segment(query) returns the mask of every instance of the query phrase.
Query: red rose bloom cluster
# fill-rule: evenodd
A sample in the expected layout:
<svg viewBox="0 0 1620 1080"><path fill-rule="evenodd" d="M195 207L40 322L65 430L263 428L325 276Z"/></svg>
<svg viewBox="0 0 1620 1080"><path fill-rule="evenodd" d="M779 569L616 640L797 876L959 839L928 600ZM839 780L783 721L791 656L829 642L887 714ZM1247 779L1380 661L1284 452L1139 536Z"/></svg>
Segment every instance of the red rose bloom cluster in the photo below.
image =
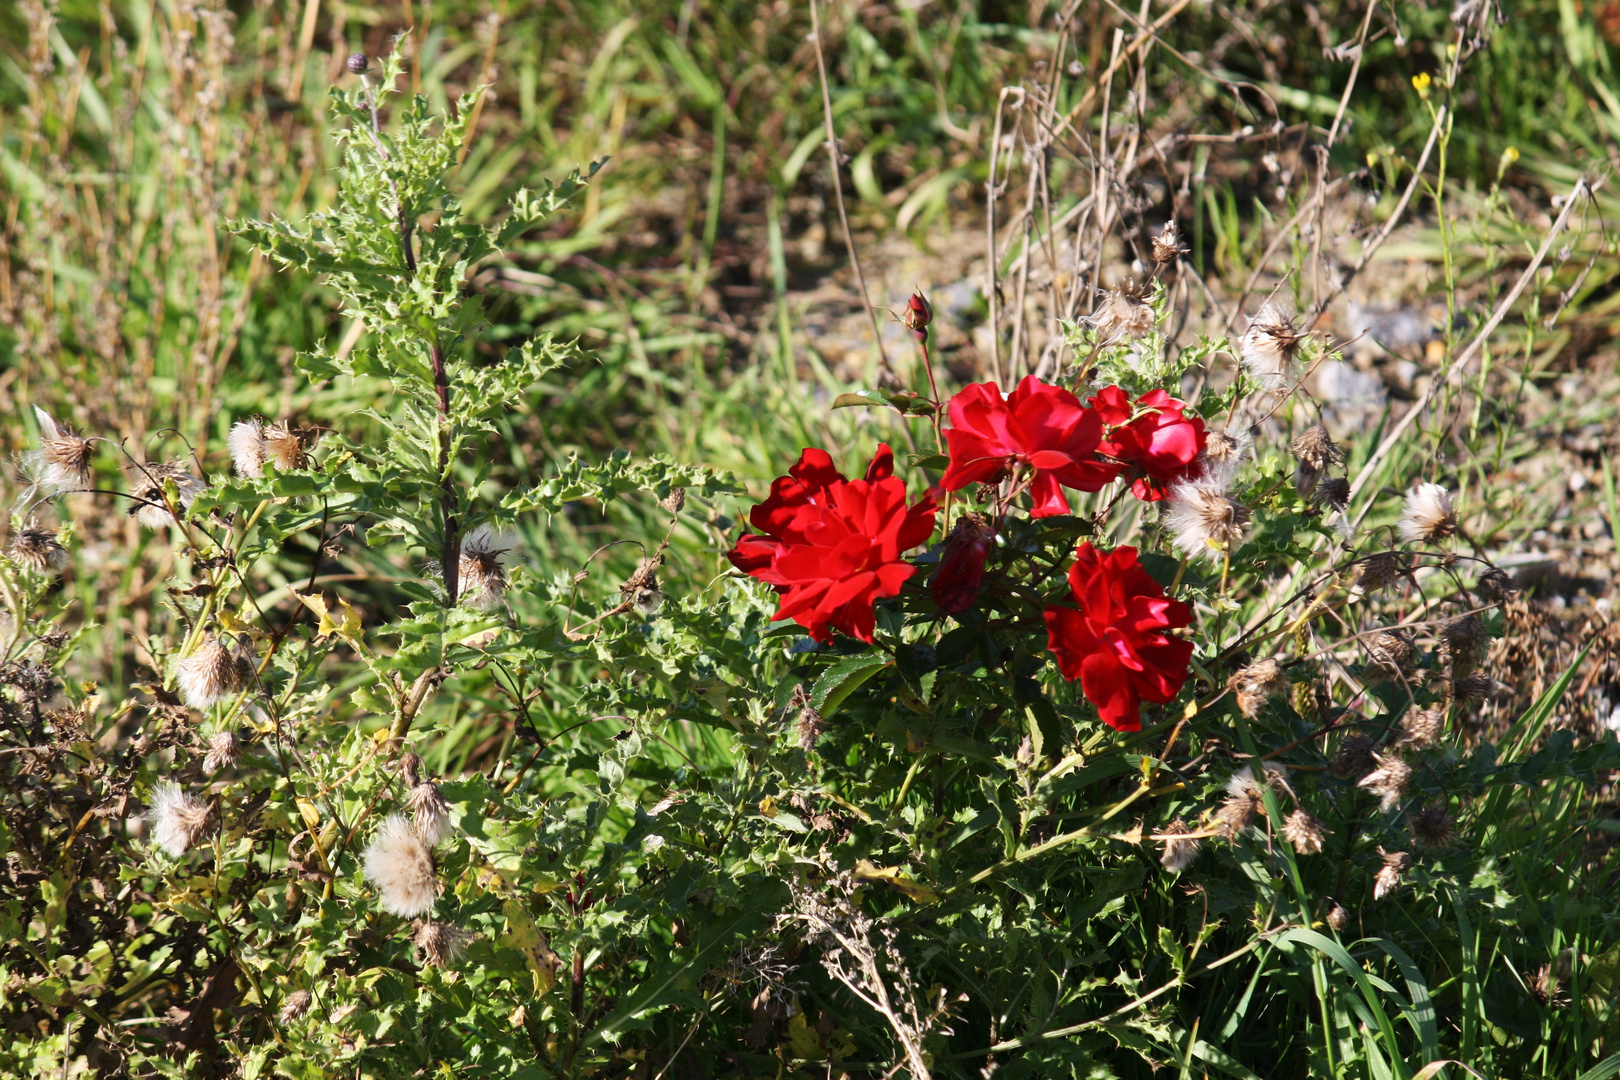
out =
<svg viewBox="0 0 1620 1080"><path fill-rule="evenodd" d="M817 641L830 643L833 629L871 643L875 624L873 605L877 599L895 595L916 570L901 554L927 541L934 529L935 505L930 497L908 506L904 482L893 475L893 453L887 445L880 445L862 480L847 481L824 450L806 448L787 476L776 479L768 499L751 510L750 521L763 535L745 533L727 556L733 565L782 593L774 620L793 618Z"/></svg>
<svg viewBox="0 0 1620 1080"><path fill-rule="evenodd" d="M971 384L953 397L948 406L951 427L945 431L951 461L941 483L950 492L978 483L995 483L1006 477L1015 465L1031 469L1032 517L1041 518L1071 512L1064 488L1095 493L1123 474L1131 477L1133 494L1147 502L1162 499L1169 483L1189 474L1207 442L1203 420L1185 413L1185 405L1157 389L1132 402L1127 392L1116 386L1106 388L1084 405L1071 392L1030 375L1005 399L994 383Z"/></svg>
<svg viewBox="0 0 1620 1080"><path fill-rule="evenodd" d="M1004 478L1015 464L1028 465L1034 472L1030 490L1034 503L1032 517L1045 517L1069 513L1070 509L1063 487L1094 493L1116 478L1118 468L1096 458L1104 434L1100 414L1083 406L1071 392L1027 376L1006 399L993 382L968 385L951 399L948 409L952 427L945 432L951 462L941 482L945 490L954 491L975 483L992 483Z"/></svg>
<svg viewBox="0 0 1620 1080"><path fill-rule="evenodd" d="M1122 546L1102 555L1088 541L1079 544L1069 578L1075 607L1047 608L1044 614L1050 647L1066 680L1080 679L1085 696L1096 706L1102 719L1117 730L1128 732L1141 730L1139 708L1142 701L1166 703L1174 699L1186 680L1193 644L1167 635L1166 631L1189 626L1192 614L1187 604L1166 597L1160 585L1142 568L1134 547Z"/></svg>
<svg viewBox="0 0 1620 1080"><path fill-rule="evenodd" d="M1090 399L1088 404L1097 412L1108 430L1099 452L1119 461L1131 471L1133 493L1145 502L1162 500L1169 484L1188 475L1191 467L1207 445L1207 431L1201 418L1185 414L1185 405L1162 390L1154 390L1138 398L1133 407L1127 393L1117 386L1109 386Z"/></svg>

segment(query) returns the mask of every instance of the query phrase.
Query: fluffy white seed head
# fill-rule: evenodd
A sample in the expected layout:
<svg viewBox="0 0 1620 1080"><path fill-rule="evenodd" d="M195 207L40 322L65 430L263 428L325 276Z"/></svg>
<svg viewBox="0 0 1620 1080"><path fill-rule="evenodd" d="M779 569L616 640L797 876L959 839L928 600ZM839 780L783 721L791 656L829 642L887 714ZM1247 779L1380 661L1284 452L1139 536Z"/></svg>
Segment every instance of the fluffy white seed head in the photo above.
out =
<svg viewBox="0 0 1620 1080"><path fill-rule="evenodd" d="M1200 841L1195 837L1187 836L1191 831L1184 822L1178 819L1167 826L1164 831L1164 848L1161 858L1162 865L1171 872L1178 873L1185 871L1195 859L1199 851Z"/></svg>
<svg viewBox="0 0 1620 1080"><path fill-rule="evenodd" d="M60 423L36 405L34 409L41 431L41 448L36 454L30 455L31 462L36 467L38 484L45 490L53 494L66 490L82 488L89 484L92 443L66 425Z"/></svg>
<svg viewBox="0 0 1620 1080"><path fill-rule="evenodd" d="M236 764L240 756L241 744L235 730L227 729L216 732L210 737L203 767L205 772L212 774Z"/></svg>
<svg viewBox="0 0 1620 1080"><path fill-rule="evenodd" d="M1383 859L1383 865L1375 877L1374 888L1374 899L1380 900L1399 887L1403 875L1411 867L1413 860L1407 852L1387 852L1380 846L1378 850Z"/></svg>
<svg viewBox="0 0 1620 1080"><path fill-rule="evenodd" d="M151 463L136 472L133 494L135 500L129 511L141 524L154 529L164 528L177 520L166 497L166 481L174 483L178 505L173 508L182 514L207 487L204 483L189 472L183 463Z"/></svg>
<svg viewBox="0 0 1620 1080"><path fill-rule="evenodd" d="M1373 758L1376 768L1360 780L1358 785L1379 798L1381 812L1387 812L1395 807L1405 795L1412 773L1411 766L1398 756L1375 754Z"/></svg>
<svg viewBox="0 0 1620 1080"><path fill-rule="evenodd" d="M178 858L195 845L207 829L210 813L209 805L194 798L173 782L163 780L153 789L148 819L151 824L153 837L157 844L171 855Z"/></svg>
<svg viewBox="0 0 1620 1080"><path fill-rule="evenodd" d="M1268 391L1279 392L1288 388L1294 373L1294 361L1303 337L1294 323L1274 302L1268 300L1250 320L1248 327L1238 344L1239 353L1244 367L1252 379Z"/></svg>
<svg viewBox="0 0 1620 1080"><path fill-rule="evenodd" d="M1242 668L1228 680L1228 688L1234 695L1241 713L1251 719L1257 716L1267 700L1285 693L1289 685L1286 673L1276 658L1268 658Z"/></svg>
<svg viewBox="0 0 1620 1080"><path fill-rule="evenodd" d="M176 667L177 684L183 701L193 709L206 710L243 690L247 685L250 675L247 662L236 652L211 635L189 656L179 661Z"/></svg>
<svg viewBox="0 0 1620 1080"><path fill-rule="evenodd" d="M1403 513L1397 532L1403 542L1437 543L1454 535L1457 530L1457 516L1450 493L1442 485L1425 482L1417 485L1406 495Z"/></svg>
<svg viewBox="0 0 1620 1080"><path fill-rule="evenodd" d="M407 918L423 916L430 912L436 900L438 889L431 846L422 838L403 814L392 814L385 820L363 854L364 877L378 890L380 907L389 912Z"/></svg>
<svg viewBox="0 0 1620 1080"><path fill-rule="evenodd" d="M1203 454L1203 476L1225 487L1229 487L1244 463L1252 456L1252 437L1246 430L1229 429L1208 432L1206 448Z"/></svg>
<svg viewBox="0 0 1620 1080"><path fill-rule="evenodd" d="M1152 332L1156 324L1155 314L1147 299L1147 291L1132 285L1105 292L1095 312L1085 320L1104 342L1110 343L1142 337Z"/></svg>
<svg viewBox="0 0 1620 1080"><path fill-rule="evenodd" d="M429 779L412 784L407 796L407 801L417 833L431 847L437 846L450 832L450 806L435 783Z"/></svg>
<svg viewBox="0 0 1620 1080"><path fill-rule="evenodd" d="M226 439L236 475L246 478L258 478L262 476L262 467L265 459L264 446L264 426L258 418L250 418L234 423Z"/></svg>
<svg viewBox="0 0 1620 1080"><path fill-rule="evenodd" d="M465 953L466 945L474 938L473 934L453 925L430 920L421 920L412 939L422 963L442 968L451 966L460 960Z"/></svg>
<svg viewBox="0 0 1620 1080"><path fill-rule="evenodd" d="M10 558L19 565L38 575L46 576L60 573L68 564L68 553L54 532L36 526L31 523L19 530L13 538L9 551Z"/></svg>
<svg viewBox="0 0 1620 1080"><path fill-rule="evenodd" d="M1174 545L1190 557L1203 557L1217 562L1241 545L1251 515L1249 509L1231 497L1226 486L1215 479L1205 478L1180 481L1171 486L1167 498L1166 521L1171 531Z"/></svg>
<svg viewBox="0 0 1620 1080"><path fill-rule="evenodd" d="M1298 807L1284 821L1282 832L1284 836L1299 854L1313 854L1321 852L1323 847L1324 831L1321 821L1302 807Z"/></svg>

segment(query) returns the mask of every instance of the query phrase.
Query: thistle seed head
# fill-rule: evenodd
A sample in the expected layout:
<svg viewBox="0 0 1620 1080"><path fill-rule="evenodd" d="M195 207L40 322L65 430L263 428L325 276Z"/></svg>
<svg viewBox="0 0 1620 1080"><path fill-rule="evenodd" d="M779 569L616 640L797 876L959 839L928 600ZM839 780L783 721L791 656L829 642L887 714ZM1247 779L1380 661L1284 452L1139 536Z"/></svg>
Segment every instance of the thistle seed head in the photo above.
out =
<svg viewBox="0 0 1620 1080"><path fill-rule="evenodd" d="M801 749L807 752L813 750L825 727L825 721L821 714L813 707L810 696L801 683L791 695L788 706L790 710L797 709L796 734Z"/></svg>
<svg viewBox="0 0 1620 1080"><path fill-rule="evenodd" d="M686 490L682 488L674 488L667 497L659 501L660 507L673 515L680 513L684 506L686 499Z"/></svg>
<svg viewBox="0 0 1620 1080"><path fill-rule="evenodd" d="M1484 658L1490 638L1484 623L1477 614L1470 613L1450 620L1443 624L1440 634L1442 658L1449 668L1453 679L1464 677L1475 669Z"/></svg>
<svg viewBox="0 0 1620 1080"><path fill-rule="evenodd" d="M1370 772L1375 764L1373 750L1375 743L1373 739L1360 735L1347 735L1340 742L1331 764L1332 771L1341 778L1359 780Z"/></svg>
<svg viewBox="0 0 1620 1080"><path fill-rule="evenodd" d="M35 459L39 471L38 481L41 487L52 494L85 487L89 481L93 448L91 442L66 425L60 423L36 405L34 409L41 431L41 448Z"/></svg>
<svg viewBox="0 0 1620 1080"><path fill-rule="evenodd" d="M288 994L279 1013L279 1019L282 1024L291 1024L306 1014L311 1004L312 996L309 991L300 989Z"/></svg>
<svg viewBox="0 0 1620 1080"><path fill-rule="evenodd" d="M417 832L430 847L436 847L450 832L450 805L434 781L424 780L414 784L408 792L406 802Z"/></svg>
<svg viewBox="0 0 1620 1080"><path fill-rule="evenodd" d="M1568 1004L1568 996L1562 992L1559 978L1550 965L1543 965L1527 978L1527 986L1531 993L1542 1005L1554 1008L1562 1008Z"/></svg>
<svg viewBox="0 0 1620 1080"><path fill-rule="evenodd" d="M1290 452L1303 464L1318 472L1324 472L1335 466L1342 465L1345 459L1343 451L1337 446L1324 426L1318 423L1299 434L1290 445Z"/></svg>
<svg viewBox="0 0 1620 1080"><path fill-rule="evenodd" d="M1165 869L1175 873L1180 873L1186 870L1195 859L1200 848L1200 841L1195 837L1188 837L1191 831L1182 819L1177 819L1164 828L1164 833L1167 838L1163 841L1164 847L1161 857L1161 862Z"/></svg>
<svg viewBox="0 0 1620 1080"><path fill-rule="evenodd" d="M1282 830L1284 836L1300 855L1319 853L1323 847L1324 833L1322 822L1302 807L1298 807L1285 819Z"/></svg>
<svg viewBox="0 0 1620 1080"><path fill-rule="evenodd" d="M1474 593L1482 605L1491 605L1500 606L1514 599L1519 591L1510 575L1501 569L1493 567L1481 575L1475 586Z"/></svg>
<svg viewBox="0 0 1620 1080"><path fill-rule="evenodd" d="M1330 507L1337 510L1344 510L1348 504L1350 493L1350 485L1348 479L1341 477L1323 477L1317 481L1314 492L1309 496L1313 505Z"/></svg>
<svg viewBox="0 0 1620 1080"><path fill-rule="evenodd" d="M1418 542L1436 544L1455 535L1458 526L1457 515L1450 493L1439 484L1425 482L1416 485L1406 497L1402 516L1398 526L1398 534L1403 542Z"/></svg>
<svg viewBox="0 0 1620 1080"><path fill-rule="evenodd" d="M434 905L438 890L432 850L403 814L396 813L387 817L362 855L365 878L378 890L380 906L386 911L407 918L426 915Z"/></svg>
<svg viewBox="0 0 1620 1080"><path fill-rule="evenodd" d="M1286 389L1292 378L1294 361L1304 337L1295 324L1274 302L1268 300L1250 320L1248 327L1237 345L1243 366L1253 380L1266 390L1276 392Z"/></svg>
<svg viewBox="0 0 1620 1080"><path fill-rule="evenodd" d="M1363 674L1368 683L1383 681L1404 682L1409 678L1413 668L1414 650L1410 634L1402 629L1390 629L1377 632L1364 640L1367 659Z"/></svg>
<svg viewBox="0 0 1620 1080"><path fill-rule="evenodd" d="M1403 875L1414 864L1411 856L1405 852L1388 852L1380 846L1378 850L1383 859L1383 865L1376 875L1374 885L1374 900L1380 900L1399 887Z"/></svg>
<svg viewBox="0 0 1620 1080"><path fill-rule="evenodd" d="M1147 300L1149 291L1130 282L1117 289L1105 292L1095 312L1085 320L1104 342L1110 343L1142 337L1152 332L1156 325L1156 315Z"/></svg>
<svg viewBox="0 0 1620 1080"><path fill-rule="evenodd" d="M487 525L481 525L463 537L459 563L459 601L483 610L489 610L500 603L507 585L507 569L509 564L516 561L518 541L514 534L493 529Z"/></svg>
<svg viewBox="0 0 1620 1080"><path fill-rule="evenodd" d="M210 738L203 766L204 771L211 774L235 765L239 761L241 745L239 739L234 729L226 729L214 733Z"/></svg>
<svg viewBox="0 0 1620 1080"><path fill-rule="evenodd" d="M1443 732L1445 715L1443 710L1435 708L1428 709L1414 709L1409 711L1405 719L1403 733L1396 743L1397 748L1427 749L1439 745Z"/></svg>
<svg viewBox="0 0 1620 1080"><path fill-rule="evenodd" d="M1190 557L1204 557L1217 562L1240 546L1251 517L1250 509L1230 497L1226 485L1209 478L1178 481L1169 488L1165 519L1171 531L1174 545Z"/></svg>
<svg viewBox="0 0 1620 1080"><path fill-rule="evenodd" d="M1449 846L1456 834L1455 821L1442 804L1435 804L1423 808L1408 818L1409 829L1414 842L1419 847L1432 850Z"/></svg>
<svg viewBox="0 0 1620 1080"><path fill-rule="evenodd" d="M1496 695L1504 687L1498 681L1481 672L1474 672L1460 679L1452 680L1449 685L1455 702L1460 705L1468 705L1484 703Z"/></svg>
<svg viewBox="0 0 1620 1080"><path fill-rule="evenodd" d="M1267 700L1286 692L1289 684L1281 664L1274 658L1267 658L1239 670L1228 680L1227 687L1233 692L1242 715L1251 719L1259 715Z"/></svg>
<svg viewBox="0 0 1620 1080"><path fill-rule="evenodd" d="M1217 813L1215 826L1219 836L1229 841L1235 841L1250 825L1260 804L1256 799L1246 795L1227 798Z"/></svg>
<svg viewBox="0 0 1620 1080"><path fill-rule="evenodd" d="M637 611L648 617L655 615L660 608L664 599L657 576L657 571L663 560L659 555L649 559L643 559L633 573L620 587L620 593L626 599L632 602Z"/></svg>
<svg viewBox="0 0 1620 1080"><path fill-rule="evenodd" d="M68 563L68 552L53 531L37 527L31 523L16 532L10 547L9 555L14 562L33 573L42 576L50 576L60 573Z"/></svg>
<svg viewBox="0 0 1620 1080"><path fill-rule="evenodd" d="M1168 220L1159 233L1152 237L1151 246L1153 262L1162 267L1175 263L1181 255L1189 250L1183 247L1175 219Z"/></svg>
<svg viewBox="0 0 1620 1080"><path fill-rule="evenodd" d="M1387 588L1396 578L1400 567L1393 552L1379 552L1363 559L1357 565L1356 577L1352 590L1353 595L1363 598L1373 593Z"/></svg>
<svg viewBox="0 0 1620 1080"><path fill-rule="evenodd" d="M183 514L207 487L202 481L190 473L184 463L172 462L168 463L149 463L141 470L137 470L135 486L132 495L134 500L129 512L142 524L155 530L177 522L176 513ZM166 496L166 482L173 483L176 491L177 503L172 512Z"/></svg>
<svg viewBox="0 0 1620 1080"><path fill-rule="evenodd" d="M148 814L154 841L172 856L178 858L198 842L206 831L210 816L210 806L194 798L172 781L162 781L154 787Z"/></svg>
<svg viewBox="0 0 1620 1080"><path fill-rule="evenodd" d="M266 425L263 434L263 447L266 461L275 466L278 471L285 472L305 469L308 463L303 437L292 429L286 420Z"/></svg>
<svg viewBox="0 0 1620 1080"><path fill-rule="evenodd" d="M1228 488L1252 450L1252 437L1246 432L1241 431L1235 435L1229 429L1208 432L1206 447L1203 455L1204 463L1203 475Z"/></svg>
<svg viewBox="0 0 1620 1080"><path fill-rule="evenodd" d="M176 666L177 685L182 699L189 707L203 711L245 689L251 678L251 666L247 660L211 634L190 656L183 659Z"/></svg>
<svg viewBox="0 0 1620 1080"><path fill-rule="evenodd" d="M227 438L227 447L232 459L234 470L238 476L246 478L258 478L262 476L262 466L265 459L263 423L255 416L233 423Z"/></svg>
<svg viewBox="0 0 1620 1080"><path fill-rule="evenodd" d="M1351 914L1340 904L1334 901L1325 918L1328 925L1336 932L1342 932L1349 922Z"/></svg>
<svg viewBox="0 0 1620 1080"><path fill-rule="evenodd" d="M466 946L475 935L453 925L425 919L418 922L413 939L413 943L422 962L427 965L443 968L451 966L460 960L464 954Z"/></svg>
<svg viewBox="0 0 1620 1080"><path fill-rule="evenodd" d="M1392 754L1385 755L1374 752L1373 760L1377 768L1359 781L1358 785L1379 798L1381 812L1387 812L1395 807L1404 796L1411 778L1411 767L1401 758Z"/></svg>

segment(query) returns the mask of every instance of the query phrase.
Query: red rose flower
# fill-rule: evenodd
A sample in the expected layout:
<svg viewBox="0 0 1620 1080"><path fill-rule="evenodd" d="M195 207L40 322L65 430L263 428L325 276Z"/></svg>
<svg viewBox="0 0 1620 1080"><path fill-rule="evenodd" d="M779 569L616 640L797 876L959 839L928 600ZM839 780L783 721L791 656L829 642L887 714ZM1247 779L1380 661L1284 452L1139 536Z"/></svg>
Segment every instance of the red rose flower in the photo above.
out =
<svg viewBox="0 0 1620 1080"><path fill-rule="evenodd" d="M982 514L967 513L960 518L946 542L931 587L933 596L940 610L958 615L972 606L978 595L987 557L994 544L994 534Z"/></svg>
<svg viewBox="0 0 1620 1080"><path fill-rule="evenodd" d="M1030 490L1034 505L1031 516L1046 517L1071 512L1063 487L1090 492L1098 491L1118 475L1118 468L1096 458L1102 439L1102 421L1095 411L1085 408L1070 391L1042 382L1032 375L1025 378L1005 400L994 383L971 384L954 396L948 406L952 427L945 432L951 460L941 486L954 492L971 484L1000 481L1015 464L1024 464L1035 470Z"/></svg>
<svg viewBox="0 0 1620 1080"><path fill-rule="evenodd" d="M1134 547L1123 546L1101 555L1088 541L1079 544L1069 576L1075 607L1048 607L1044 614L1049 636L1049 650L1055 655L1060 671L1067 680L1081 679L1084 695L1096 706L1102 719L1118 731L1140 731L1139 705L1143 700L1164 703L1172 701L1186 680L1193 644L1168 636L1164 631L1187 627L1192 617L1187 604L1166 597L1158 583L1141 567Z"/></svg>
<svg viewBox="0 0 1620 1080"><path fill-rule="evenodd" d="M1206 447L1207 431L1201 418L1185 413L1185 404L1169 396L1164 390L1154 390L1138 398L1133 406L1126 391L1110 385L1088 401L1108 429L1099 452L1124 462L1131 469L1133 494L1145 501L1163 500L1169 484L1190 474L1193 463Z"/></svg>
<svg viewBox="0 0 1620 1080"><path fill-rule="evenodd" d="M904 482L893 476L893 455L888 445L881 445L862 480L846 481L823 450L806 449L787 477L777 478L766 501L752 508L749 520L765 534L744 534L727 556L737 568L770 585L782 595L774 621L792 617L818 641L829 642L835 629L870 643L875 625L873 606L876 599L895 595L916 568L899 557L903 552L925 542L933 532L935 507L930 497L908 507Z"/></svg>

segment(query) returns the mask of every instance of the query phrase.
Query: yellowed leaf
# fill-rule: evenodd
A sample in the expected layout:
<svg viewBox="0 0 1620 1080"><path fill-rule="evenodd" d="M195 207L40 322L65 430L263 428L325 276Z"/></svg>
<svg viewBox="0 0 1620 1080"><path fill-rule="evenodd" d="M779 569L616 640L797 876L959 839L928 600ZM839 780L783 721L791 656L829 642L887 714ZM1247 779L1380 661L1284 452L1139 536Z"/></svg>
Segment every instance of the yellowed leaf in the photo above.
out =
<svg viewBox="0 0 1620 1080"><path fill-rule="evenodd" d="M944 898L937 890L912 878L896 868L879 868L868 860L860 859L855 867L854 876L857 880L887 884L915 902L927 904L939 903Z"/></svg>

